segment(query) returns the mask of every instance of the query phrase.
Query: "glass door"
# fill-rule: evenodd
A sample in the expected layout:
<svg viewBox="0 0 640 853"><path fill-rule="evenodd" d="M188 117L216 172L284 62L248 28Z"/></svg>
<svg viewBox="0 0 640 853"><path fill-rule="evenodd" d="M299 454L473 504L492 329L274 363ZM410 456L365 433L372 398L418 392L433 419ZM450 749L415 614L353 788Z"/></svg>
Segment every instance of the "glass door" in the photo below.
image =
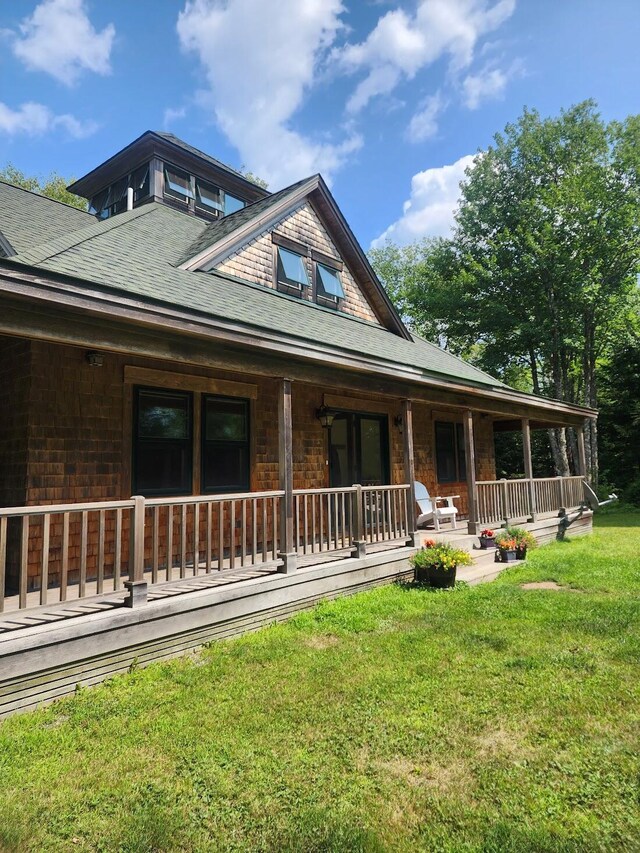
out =
<svg viewBox="0 0 640 853"><path fill-rule="evenodd" d="M346 412L337 413L329 432L330 487L347 487L356 483L373 486L389 484L389 457L388 420L387 416Z"/></svg>

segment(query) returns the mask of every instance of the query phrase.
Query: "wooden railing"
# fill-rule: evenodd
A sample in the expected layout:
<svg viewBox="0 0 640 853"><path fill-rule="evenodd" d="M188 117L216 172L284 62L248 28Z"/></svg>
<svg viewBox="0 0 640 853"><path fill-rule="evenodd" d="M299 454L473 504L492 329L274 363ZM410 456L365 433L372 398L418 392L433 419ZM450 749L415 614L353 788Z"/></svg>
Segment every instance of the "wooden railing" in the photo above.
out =
<svg viewBox="0 0 640 853"><path fill-rule="evenodd" d="M484 481L477 481L477 523L482 524L496 524L506 521L524 521L541 514L558 512L562 508L571 509L579 506L583 500L583 478L578 476L552 478Z"/></svg>
<svg viewBox="0 0 640 853"><path fill-rule="evenodd" d="M4 611L7 585L12 590L11 609L66 602L121 589L124 582L168 582L218 571L281 564L281 502L286 494L282 491L175 498L151 498L135 497L130 500L0 509L0 612ZM299 557L331 553L364 553L368 545L407 540L414 524L408 509L409 485L364 487L358 485L346 488L294 490L294 549Z"/></svg>

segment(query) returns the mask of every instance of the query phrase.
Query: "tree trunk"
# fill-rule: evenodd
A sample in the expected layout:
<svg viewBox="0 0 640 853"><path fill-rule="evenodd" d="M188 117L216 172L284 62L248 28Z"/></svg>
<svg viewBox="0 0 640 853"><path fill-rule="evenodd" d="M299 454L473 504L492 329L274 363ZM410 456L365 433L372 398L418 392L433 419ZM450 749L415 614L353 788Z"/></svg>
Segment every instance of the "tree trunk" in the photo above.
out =
<svg viewBox="0 0 640 853"><path fill-rule="evenodd" d="M549 438L556 472L557 476L569 476L570 471L567 453L567 448L566 431L564 428L548 429Z"/></svg>

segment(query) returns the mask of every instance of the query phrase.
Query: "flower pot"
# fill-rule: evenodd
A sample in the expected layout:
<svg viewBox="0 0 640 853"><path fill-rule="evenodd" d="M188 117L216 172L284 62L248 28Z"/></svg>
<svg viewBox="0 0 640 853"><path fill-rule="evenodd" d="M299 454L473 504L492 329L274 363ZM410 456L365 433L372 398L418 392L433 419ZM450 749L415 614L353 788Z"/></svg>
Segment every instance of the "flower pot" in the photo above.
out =
<svg viewBox="0 0 640 853"><path fill-rule="evenodd" d="M516 559L521 560L522 560L526 559L527 550L527 546L523 546L521 547L517 547L516 550Z"/></svg>
<svg viewBox="0 0 640 853"><path fill-rule="evenodd" d="M445 569L438 567L428 566L426 567L416 567L416 581L422 583L426 583L430 586L436 588L449 588L455 585L457 565L450 569Z"/></svg>
<svg viewBox="0 0 640 853"><path fill-rule="evenodd" d="M479 536L480 545L481 549L492 549L497 547L496 543L495 538L491 537Z"/></svg>
<svg viewBox="0 0 640 853"><path fill-rule="evenodd" d="M516 560L516 553L517 555L516 549L500 549L500 553L501 561L506 563L507 562L511 562Z"/></svg>

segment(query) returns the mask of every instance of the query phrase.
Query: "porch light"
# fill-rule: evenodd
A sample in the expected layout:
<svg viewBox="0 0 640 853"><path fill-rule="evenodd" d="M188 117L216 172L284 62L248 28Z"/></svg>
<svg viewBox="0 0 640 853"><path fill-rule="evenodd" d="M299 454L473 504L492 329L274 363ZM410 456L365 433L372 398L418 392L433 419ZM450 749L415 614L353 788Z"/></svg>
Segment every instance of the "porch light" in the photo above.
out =
<svg viewBox="0 0 640 853"><path fill-rule="evenodd" d="M102 353L94 351L91 351L86 353L85 357L88 364L93 367L102 367L104 362L104 357Z"/></svg>
<svg viewBox="0 0 640 853"><path fill-rule="evenodd" d="M316 415L320 422L323 428L330 428L334 420L336 413L330 410L326 405L322 405L316 412Z"/></svg>

